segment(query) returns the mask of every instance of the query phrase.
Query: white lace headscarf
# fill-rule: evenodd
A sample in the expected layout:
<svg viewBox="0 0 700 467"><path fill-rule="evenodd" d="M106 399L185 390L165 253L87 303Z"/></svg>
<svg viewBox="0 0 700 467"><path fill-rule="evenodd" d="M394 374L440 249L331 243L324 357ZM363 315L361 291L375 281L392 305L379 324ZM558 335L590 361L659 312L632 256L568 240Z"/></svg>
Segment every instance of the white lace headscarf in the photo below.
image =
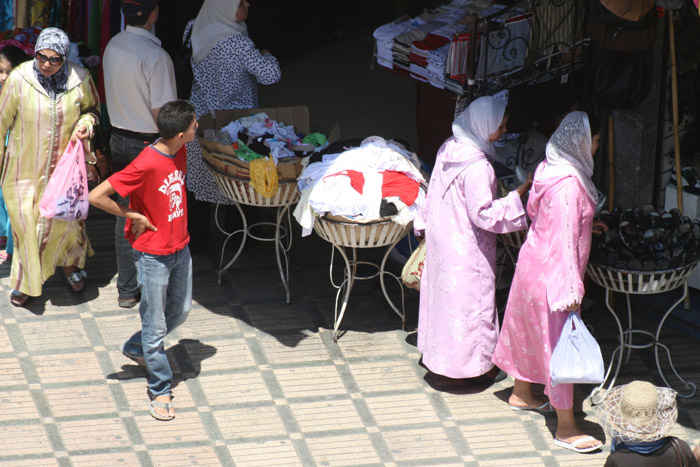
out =
<svg viewBox="0 0 700 467"><path fill-rule="evenodd" d="M546 158L547 164L542 173L542 178L551 178L566 175L575 176L580 182L590 199L595 203L598 199L597 190L591 179L594 166L593 157L591 152L592 144L592 137L587 112L575 111L566 115L546 145Z"/></svg>
<svg viewBox="0 0 700 467"><path fill-rule="evenodd" d="M505 115L506 103L499 99L494 98L490 96L485 96L474 100L454 121L452 125L453 134L458 141L465 143L470 143L480 150L489 157L494 157L496 153L495 148L489 140L489 136L497 131Z"/></svg>
<svg viewBox="0 0 700 467"><path fill-rule="evenodd" d="M221 41L235 34L239 34L248 35L247 27L245 22L237 22L236 15L240 4L240 0L205 0L194 22L192 30L192 55L195 62L200 62L205 59L213 47Z"/></svg>

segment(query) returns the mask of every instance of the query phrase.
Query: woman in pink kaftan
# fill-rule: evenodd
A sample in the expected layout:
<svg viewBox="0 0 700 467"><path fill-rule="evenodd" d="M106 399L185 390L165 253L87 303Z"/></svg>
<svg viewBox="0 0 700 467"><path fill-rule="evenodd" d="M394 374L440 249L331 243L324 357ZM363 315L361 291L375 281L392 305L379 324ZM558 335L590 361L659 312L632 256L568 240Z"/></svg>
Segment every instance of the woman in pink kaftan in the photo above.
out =
<svg viewBox="0 0 700 467"><path fill-rule="evenodd" d="M601 442L580 432L573 415L573 384L560 384L552 388L549 367L551 355L561 333L569 311L579 310L584 294L583 280L590 250L597 192L590 178L593 172L593 154L598 146L600 124L596 120L591 126L586 112L572 112L566 116L547 144L545 161L537 168L527 207L532 223L525 242L520 251L505 313L503 326L493 357L493 363L515 378L515 386L508 402L513 410L523 409L552 410L547 403L534 397L531 390L531 383L544 384L549 403L557 412L558 424L554 444L580 452L599 449Z"/></svg>
<svg viewBox="0 0 700 467"><path fill-rule="evenodd" d="M417 349L423 352L422 363L442 381L461 380L497 372L491 360L498 336L499 326L495 301L495 269L497 234L527 229L527 220L521 198L531 183L526 183L503 198L497 199L497 182L489 158L496 154L492 143L501 137L507 121L504 103L490 97L481 97L473 102L453 123L453 135L440 147L430 182L426 201L413 227L417 235L425 234L426 258L421 280Z"/></svg>

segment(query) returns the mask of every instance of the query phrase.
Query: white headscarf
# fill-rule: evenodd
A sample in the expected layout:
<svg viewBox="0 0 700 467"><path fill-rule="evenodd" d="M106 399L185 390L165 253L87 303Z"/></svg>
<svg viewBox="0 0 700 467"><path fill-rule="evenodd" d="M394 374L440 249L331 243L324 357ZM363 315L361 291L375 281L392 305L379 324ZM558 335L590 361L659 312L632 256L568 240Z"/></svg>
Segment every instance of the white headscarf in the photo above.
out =
<svg viewBox="0 0 700 467"><path fill-rule="evenodd" d="M454 121L452 125L453 134L457 140L463 143L470 143L480 150L486 155L490 157L494 157L496 152L494 146L489 140L489 136L498 130L505 114L506 104L502 100L496 99L490 96L485 96L477 99L470 104Z"/></svg>
<svg viewBox="0 0 700 467"><path fill-rule="evenodd" d="M591 179L594 166L593 157L591 152L592 144L592 137L587 112L575 111L566 115L546 145L546 158L547 164L542 173L542 178L559 177L563 175L572 175L578 179L591 200L596 203L598 199L597 191Z"/></svg>
<svg viewBox="0 0 700 467"><path fill-rule="evenodd" d="M245 23L236 21L236 15L240 4L240 0L205 0L194 22L192 30L192 55L196 63L205 59L213 47L221 41L235 34L239 34L248 35L247 27Z"/></svg>

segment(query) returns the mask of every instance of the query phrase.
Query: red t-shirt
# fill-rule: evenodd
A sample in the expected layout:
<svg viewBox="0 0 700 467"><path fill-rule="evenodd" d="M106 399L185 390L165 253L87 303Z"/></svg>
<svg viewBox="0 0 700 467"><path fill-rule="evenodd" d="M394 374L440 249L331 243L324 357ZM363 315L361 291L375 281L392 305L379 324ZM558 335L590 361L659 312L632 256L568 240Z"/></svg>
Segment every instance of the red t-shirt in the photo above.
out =
<svg viewBox="0 0 700 467"><path fill-rule="evenodd" d="M187 227L187 212L185 178L187 169L186 158L186 148L184 144L174 157L163 154L151 146L146 147L126 168L108 178L113 188L123 197L129 196L129 207L145 215L153 225L158 228L156 232L147 230L136 240L131 231L132 221L127 219L125 227L125 236L135 250L156 255L168 255L183 249L189 243L189 235Z"/></svg>

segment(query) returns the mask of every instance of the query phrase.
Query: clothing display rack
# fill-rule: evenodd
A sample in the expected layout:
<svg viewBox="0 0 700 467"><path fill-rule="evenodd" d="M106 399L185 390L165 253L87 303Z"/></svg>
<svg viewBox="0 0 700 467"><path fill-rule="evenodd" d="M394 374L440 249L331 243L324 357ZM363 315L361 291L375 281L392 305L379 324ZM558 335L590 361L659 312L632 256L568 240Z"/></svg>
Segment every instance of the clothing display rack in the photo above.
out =
<svg viewBox="0 0 700 467"><path fill-rule="evenodd" d="M445 5L427 10L416 18L400 18L375 30L375 58L378 65L468 98L460 105L464 108L476 96L524 83L533 83L557 79L564 82L569 74L582 67L582 47L588 43L583 34L583 2L572 0L536 0L513 2L507 5L493 5L479 9L474 2L455 0Z"/></svg>

